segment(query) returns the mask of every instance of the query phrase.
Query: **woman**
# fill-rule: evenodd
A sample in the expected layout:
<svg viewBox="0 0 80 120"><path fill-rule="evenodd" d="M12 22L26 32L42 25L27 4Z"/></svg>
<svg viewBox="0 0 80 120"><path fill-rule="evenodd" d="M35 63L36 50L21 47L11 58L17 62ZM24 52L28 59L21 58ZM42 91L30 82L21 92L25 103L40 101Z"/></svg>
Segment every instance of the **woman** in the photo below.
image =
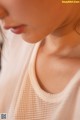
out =
<svg viewBox="0 0 80 120"><path fill-rule="evenodd" d="M5 46L2 52L2 69L0 81L0 86L1 84L0 91L1 96L0 103L0 113L7 113L8 120L79 120L80 118L79 106L80 96L80 57L80 4L62 4L62 0L41 0L28 0L30 1L24 0L0 0L0 6L1 16L3 27L7 30L11 30L13 33L20 34L24 40L24 41L18 36L14 36L10 31L6 34L9 39L6 39ZM5 51L7 47L7 52Z"/></svg>

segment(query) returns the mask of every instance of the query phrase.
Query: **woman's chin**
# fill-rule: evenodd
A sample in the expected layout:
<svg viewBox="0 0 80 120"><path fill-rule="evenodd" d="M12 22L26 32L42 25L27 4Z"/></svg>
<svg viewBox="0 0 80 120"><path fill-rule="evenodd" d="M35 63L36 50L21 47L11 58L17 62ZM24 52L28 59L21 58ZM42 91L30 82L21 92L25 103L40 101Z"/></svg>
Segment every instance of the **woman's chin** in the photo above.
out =
<svg viewBox="0 0 80 120"><path fill-rule="evenodd" d="M39 37L31 36L25 35L27 34L22 34L22 38L23 38L25 42L32 43L33 44L38 42L42 39Z"/></svg>

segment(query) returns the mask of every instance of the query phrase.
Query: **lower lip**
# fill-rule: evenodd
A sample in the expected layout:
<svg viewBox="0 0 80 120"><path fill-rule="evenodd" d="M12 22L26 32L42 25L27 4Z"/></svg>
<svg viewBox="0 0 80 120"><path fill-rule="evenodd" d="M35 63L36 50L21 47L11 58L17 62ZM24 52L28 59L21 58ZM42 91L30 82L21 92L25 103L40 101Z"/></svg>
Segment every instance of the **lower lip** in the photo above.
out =
<svg viewBox="0 0 80 120"><path fill-rule="evenodd" d="M23 25L15 28L11 28L11 31L16 34L20 34L24 32L24 26Z"/></svg>

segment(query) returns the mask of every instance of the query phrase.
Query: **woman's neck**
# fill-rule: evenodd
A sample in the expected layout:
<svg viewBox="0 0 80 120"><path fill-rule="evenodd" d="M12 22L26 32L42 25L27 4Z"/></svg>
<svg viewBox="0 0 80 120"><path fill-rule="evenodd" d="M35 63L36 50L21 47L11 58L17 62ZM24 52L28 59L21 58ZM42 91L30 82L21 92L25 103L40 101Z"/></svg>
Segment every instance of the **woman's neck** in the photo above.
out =
<svg viewBox="0 0 80 120"><path fill-rule="evenodd" d="M60 37L52 35L53 34L49 34L42 43L44 47L43 48L44 51L46 55L52 56L56 55L58 57L67 57L65 58L70 57L79 57L80 59L80 35L78 35L73 29L73 31Z"/></svg>

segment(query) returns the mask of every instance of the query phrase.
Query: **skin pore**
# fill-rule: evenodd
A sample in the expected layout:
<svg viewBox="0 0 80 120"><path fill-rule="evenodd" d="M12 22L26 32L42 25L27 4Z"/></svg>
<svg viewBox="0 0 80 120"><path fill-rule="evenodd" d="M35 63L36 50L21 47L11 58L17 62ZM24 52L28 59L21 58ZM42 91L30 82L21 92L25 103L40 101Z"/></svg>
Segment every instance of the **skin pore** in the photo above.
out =
<svg viewBox="0 0 80 120"><path fill-rule="evenodd" d="M80 36L74 29L77 22L80 22L80 12L79 14L80 8L80 4L62 4L61 0L6 0L0 0L0 17L2 20L3 26L17 26L21 24L23 24L25 25L24 29L24 33L22 33L22 36L25 41L31 43L36 43L41 40L43 40L38 52L36 60L36 74L39 82L43 89L44 89L48 92L55 93L60 92L66 86L69 81L80 67L80 58L77 58L75 53L73 54L73 53L73 49L80 44ZM70 50L67 52L66 48L68 47ZM74 55L73 56L71 59L70 57L72 54ZM56 64L57 66L57 67L55 66Z"/></svg>

